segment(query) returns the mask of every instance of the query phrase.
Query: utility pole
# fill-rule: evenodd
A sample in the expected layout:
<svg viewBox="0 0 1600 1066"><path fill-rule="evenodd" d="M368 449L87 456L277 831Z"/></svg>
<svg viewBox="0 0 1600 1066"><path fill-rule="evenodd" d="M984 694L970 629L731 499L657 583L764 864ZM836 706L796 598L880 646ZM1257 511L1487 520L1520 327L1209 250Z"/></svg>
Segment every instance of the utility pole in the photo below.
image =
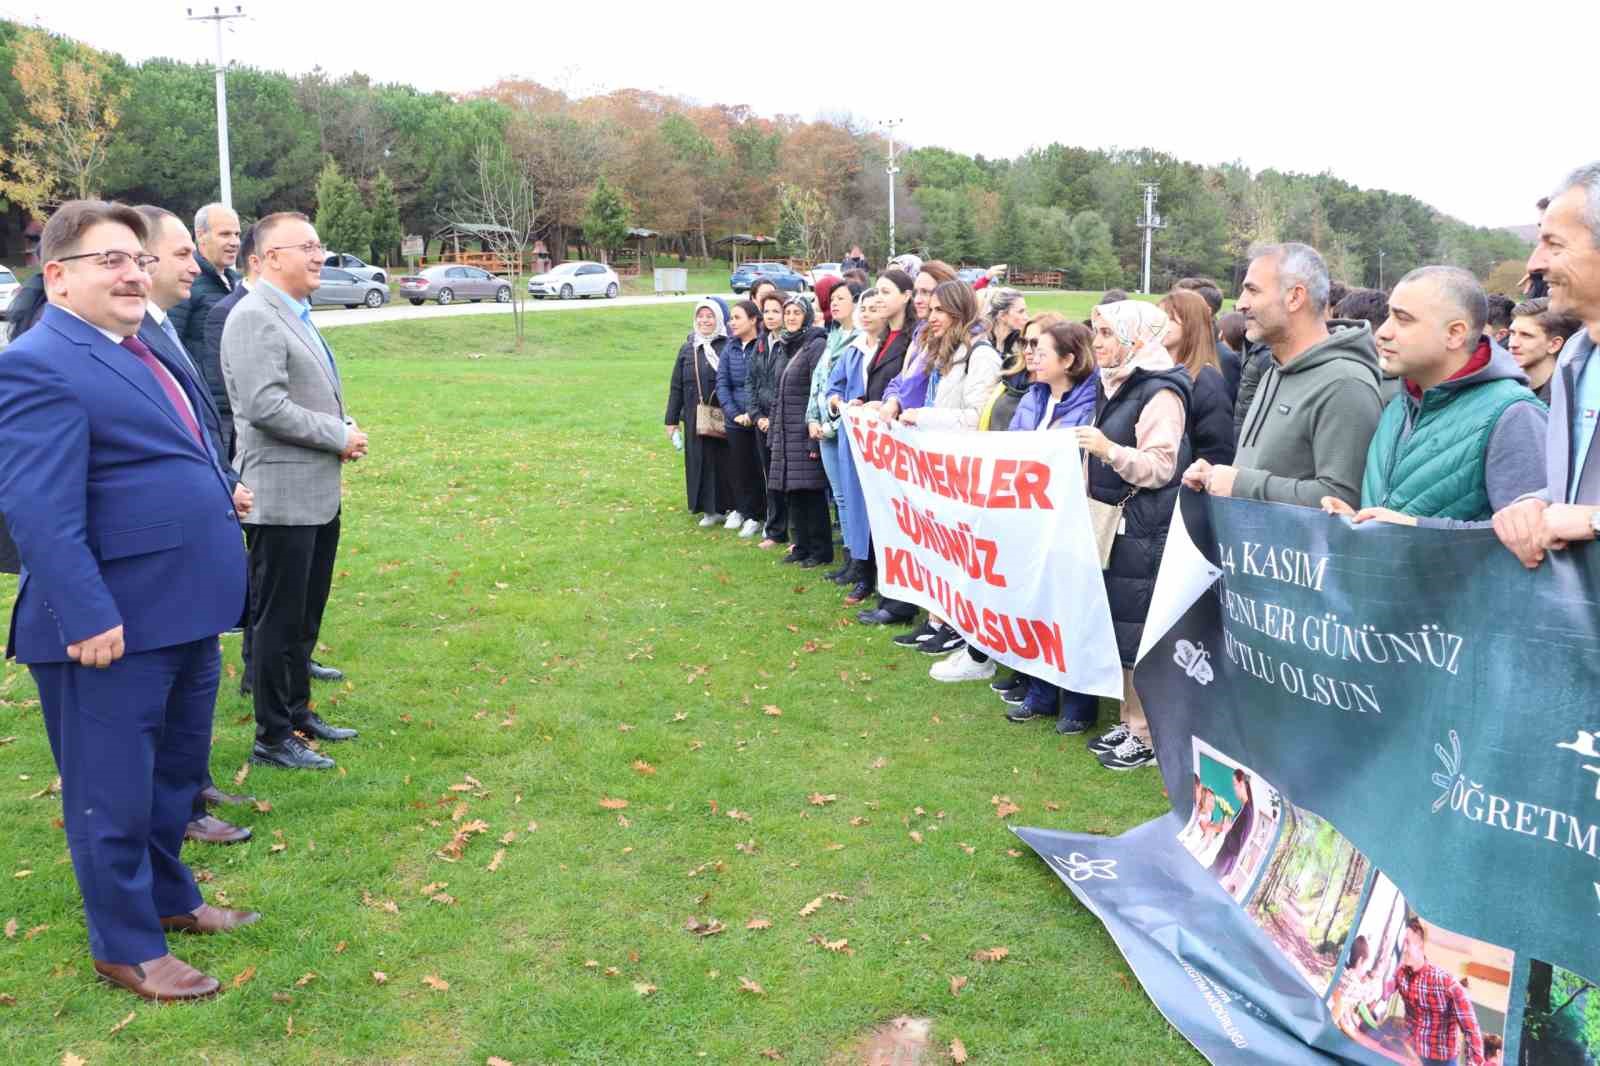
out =
<svg viewBox="0 0 1600 1066"><path fill-rule="evenodd" d="M1155 213L1155 204L1159 186L1157 182L1145 182L1143 186L1145 201L1144 216L1137 226L1144 231L1143 246L1143 277L1142 291L1146 294L1150 293L1151 260L1154 231L1166 228L1159 215Z"/></svg>
<svg viewBox="0 0 1600 1066"><path fill-rule="evenodd" d="M895 242L895 177L900 170L895 166L894 139L894 129L904 121L898 119L886 120L881 123L888 131L888 164L886 170L889 181L889 257L893 258L896 253Z"/></svg>
<svg viewBox="0 0 1600 1066"><path fill-rule="evenodd" d="M1379 267L1378 274L1378 287L1380 291L1384 291L1384 260L1386 253L1381 247L1378 252Z"/></svg>
<svg viewBox="0 0 1600 1066"><path fill-rule="evenodd" d="M217 55L215 71L215 86L220 185L220 202L231 210L231 166L229 154L225 76L226 67L223 48L223 30L225 22L246 17L240 5L235 5L234 12L226 12L220 7L214 7L211 14L196 14L193 8L186 8L187 18L191 21L212 22L214 26Z"/></svg>

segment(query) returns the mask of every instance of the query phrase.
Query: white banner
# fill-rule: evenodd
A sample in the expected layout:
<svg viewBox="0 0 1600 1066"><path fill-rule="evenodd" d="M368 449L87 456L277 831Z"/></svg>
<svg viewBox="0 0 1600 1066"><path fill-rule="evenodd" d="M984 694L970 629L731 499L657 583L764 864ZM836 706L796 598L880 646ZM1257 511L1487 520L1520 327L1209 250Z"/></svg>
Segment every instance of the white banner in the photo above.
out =
<svg viewBox="0 0 1600 1066"><path fill-rule="evenodd" d="M1081 457L1072 434L1063 432L932 432L885 422L859 405L845 408L846 435L866 502L876 556L879 590L888 596L920 605L952 624L973 647L1031 676L1076 692L1121 698L1121 667L1095 541L1086 506Z"/></svg>

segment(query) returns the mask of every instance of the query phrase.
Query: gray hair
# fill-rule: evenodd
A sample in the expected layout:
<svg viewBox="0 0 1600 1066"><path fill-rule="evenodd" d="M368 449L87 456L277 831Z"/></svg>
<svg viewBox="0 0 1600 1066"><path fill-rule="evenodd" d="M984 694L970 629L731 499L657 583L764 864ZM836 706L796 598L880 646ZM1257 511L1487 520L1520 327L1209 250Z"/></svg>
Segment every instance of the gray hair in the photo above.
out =
<svg viewBox="0 0 1600 1066"><path fill-rule="evenodd" d="M1270 256L1275 260L1280 276L1280 287L1285 289L1297 285L1303 286L1306 292L1310 311L1319 315L1326 313L1331 284L1326 263L1316 249L1306 244L1295 242L1285 242L1253 250L1252 259Z"/></svg>
<svg viewBox="0 0 1600 1066"><path fill-rule="evenodd" d="M1554 199L1575 187L1584 187L1587 201L1583 214L1583 219L1590 232L1591 238L1596 248L1600 248L1600 161L1595 161L1580 167L1569 173L1551 195L1550 199Z"/></svg>
<svg viewBox="0 0 1600 1066"><path fill-rule="evenodd" d="M1488 303L1485 291L1474 275L1461 267L1442 265L1429 265L1414 269L1405 275L1398 284L1402 285L1425 280L1433 282L1463 315L1470 327L1469 338L1475 338L1483 332L1488 316Z"/></svg>
<svg viewBox="0 0 1600 1066"><path fill-rule="evenodd" d="M230 210L226 205L219 202L214 202L201 206L195 214L193 230L196 238L210 232L209 216L211 211L218 208Z"/></svg>

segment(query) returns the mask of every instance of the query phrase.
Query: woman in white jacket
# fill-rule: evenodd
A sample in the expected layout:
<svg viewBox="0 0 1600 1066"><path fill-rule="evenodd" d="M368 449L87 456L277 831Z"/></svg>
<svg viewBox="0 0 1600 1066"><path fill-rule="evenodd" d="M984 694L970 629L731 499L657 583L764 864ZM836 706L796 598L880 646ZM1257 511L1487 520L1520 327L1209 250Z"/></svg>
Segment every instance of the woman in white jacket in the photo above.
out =
<svg viewBox="0 0 1600 1066"><path fill-rule="evenodd" d="M899 412L899 422L929 430L976 431L983 411L1001 376L1002 358L989 339L974 292L962 281L941 282L932 295L923 341L923 357L929 373L927 393L929 405ZM994 676L995 664L991 659L980 663L967 654L965 644L952 645L945 632L947 624L930 612L925 628L927 636L918 643L914 632L912 646L946 655L930 669L930 676L939 681L977 680Z"/></svg>

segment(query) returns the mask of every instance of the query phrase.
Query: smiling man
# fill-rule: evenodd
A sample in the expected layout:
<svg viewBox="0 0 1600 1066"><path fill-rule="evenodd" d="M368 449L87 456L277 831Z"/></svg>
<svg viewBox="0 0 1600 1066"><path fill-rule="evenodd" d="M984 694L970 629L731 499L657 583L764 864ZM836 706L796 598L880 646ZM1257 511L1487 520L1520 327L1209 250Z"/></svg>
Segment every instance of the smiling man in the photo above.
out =
<svg viewBox="0 0 1600 1066"><path fill-rule="evenodd" d="M1557 188L1541 220L1538 243L1528 263L1528 271L1542 273L1549 288L1549 310L1579 319L1585 327L1569 339L1557 363L1553 380L1547 451L1547 483L1543 493L1520 501L1496 513L1493 526L1503 543L1529 568L1538 566L1547 550L1562 550L1572 541L1593 540L1600 534L1600 454L1592 447L1600 414L1600 371L1593 356L1600 343L1600 160L1574 170Z"/></svg>
<svg viewBox="0 0 1600 1066"><path fill-rule="evenodd" d="M1385 409L1367 454L1359 513L1334 496L1324 497L1323 507L1331 513L1353 515L1357 523L1375 519L1403 524L1445 527L1486 522L1495 511L1544 486L1545 409L1526 386L1526 378L1513 359L1484 332L1488 303L1483 288L1468 271L1448 265L1414 269L1401 280L1389 298L1389 314L1376 333L1378 357L1384 374L1401 379L1402 388Z"/></svg>
<svg viewBox="0 0 1600 1066"><path fill-rule="evenodd" d="M191 260L197 271L191 289L180 302L169 308L172 322L183 344L199 363L205 382L222 417L226 460L232 460L234 437L231 409L219 362L214 358L207 359L206 324L210 309L239 287L240 276L235 268L242 243L242 233L238 215L222 203L211 203L199 209L194 218L194 237L197 249Z"/></svg>

